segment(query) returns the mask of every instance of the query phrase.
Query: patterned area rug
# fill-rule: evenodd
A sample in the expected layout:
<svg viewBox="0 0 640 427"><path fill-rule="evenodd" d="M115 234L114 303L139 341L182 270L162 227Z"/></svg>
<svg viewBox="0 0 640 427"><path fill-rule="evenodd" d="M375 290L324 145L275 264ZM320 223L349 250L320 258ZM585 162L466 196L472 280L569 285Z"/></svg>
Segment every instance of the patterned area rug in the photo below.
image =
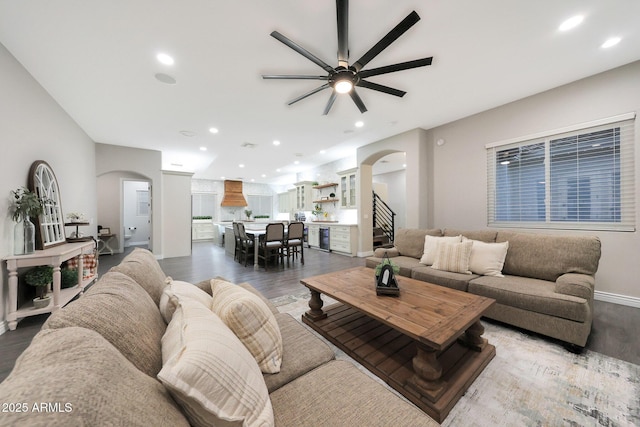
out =
<svg viewBox="0 0 640 427"><path fill-rule="evenodd" d="M474 382L443 422L444 426L640 426L640 366L586 350L582 355L571 354L558 344L535 335L528 335L514 329L483 321L485 336L496 348L496 356ZM271 300L281 312L287 312L299 321L301 316L308 308L309 295L307 291L302 293L278 298ZM351 359L334 345L330 344L339 359L351 360L363 371L382 383L377 377ZM334 302L329 298L322 296L326 306Z"/></svg>

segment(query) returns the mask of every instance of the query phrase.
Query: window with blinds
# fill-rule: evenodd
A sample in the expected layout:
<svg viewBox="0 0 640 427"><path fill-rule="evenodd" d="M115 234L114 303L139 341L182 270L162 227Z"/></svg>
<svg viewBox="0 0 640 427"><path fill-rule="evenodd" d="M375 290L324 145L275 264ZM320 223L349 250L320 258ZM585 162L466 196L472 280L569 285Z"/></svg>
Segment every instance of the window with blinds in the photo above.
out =
<svg viewBox="0 0 640 427"><path fill-rule="evenodd" d="M511 141L487 145L488 195L488 226L505 227L581 229L635 231L634 127L635 113L616 117Z"/></svg>
<svg viewBox="0 0 640 427"><path fill-rule="evenodd" d="M192 216L211 216L214 221L216 220L216 215L218 203L217 200L217 194L207 193L192 193Z"/></svg>

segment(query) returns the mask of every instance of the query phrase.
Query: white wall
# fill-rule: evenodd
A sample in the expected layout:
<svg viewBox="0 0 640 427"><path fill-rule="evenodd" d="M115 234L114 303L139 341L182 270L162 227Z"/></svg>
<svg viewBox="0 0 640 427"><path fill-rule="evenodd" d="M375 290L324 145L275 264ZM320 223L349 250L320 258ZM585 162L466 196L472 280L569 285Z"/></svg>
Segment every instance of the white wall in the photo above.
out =
<svg viewBox="0 0 640 427"><path fill-rule="evenodd" d="M179 172L163 171L162 176L163 199L162 210L162 226L163 252L165 258L185 256L191 255L192 229L191 178L193 174Z"/></svg>
<svg viewBox="0 0 640 427"><path fill-rule="evenodd" d="M640 110L640 61L607 72L430 130L429 137L434 141L442 138L446 144L434 147L433 164L433 217L435 226L442 228L450 227L472 229L487 228L487 216L486 159L485 144L560 128L566 126ZM602 255L596 279L596 292L609 294L614 300L618 295L640 298L640 261L640 237L637 232L584 232L572 231L548 231L552 233L597 235L602 241ZM640 118L636 118L635 135L636 195L640 189ZM640 225L640 207L636 198L636 228ZM523 230L537 233L541 230Z"/></svg>
<svg viewBox="0 0 640 427"><path fill-rule="evenodd" d="M98 203L101 225L111 227L119 232L119 250L123 251L123 242L122 235L124 226L121 222L122 179L142 179L149 180L151 187L152 210L151 215L152 224L151 239L151 250L157 258L163 258L162 235L162 214L161 210L162 194L162 177L161 173L162 157L160 151L150 150L103 144L95 144L96 156L96 168L98 191L100 195Z"/></svg>
<svg viewBox="0 0 640 427"><path fill-rule="evenodd" d="M0 214L0 257L13 254L13 222L7 213L10 191L26 185L29 168L35 160L45 160L52 168L58 180L63 213L76 212L83 213L93 222L92 226L80 230L88 235L96 235L96 193L95 152L94 143L86 134L27 72L0 43L0 92L2 100L0 104ZM7 277L3 266L3 273L0 277L0 334L6 330L5 315L7 307ZM69 234L74 230L69 228L65 231Z"/></svg>

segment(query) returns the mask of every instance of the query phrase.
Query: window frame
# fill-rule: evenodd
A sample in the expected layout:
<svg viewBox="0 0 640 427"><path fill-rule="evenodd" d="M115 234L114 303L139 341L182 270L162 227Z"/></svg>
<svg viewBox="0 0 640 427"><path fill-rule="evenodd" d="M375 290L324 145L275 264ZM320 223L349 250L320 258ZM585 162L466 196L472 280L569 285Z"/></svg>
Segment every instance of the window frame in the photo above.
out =
<svg viewBox="0 0 640 427"><path fill-rule="evenodd" d="M487 156L487 223L489 227L507 228L581 229L586 230L630 231L636 230L635 195L635 113L632 112L576 125L484 145ZM620 127L620 167L619 186L615 190L620 192L620 219L613 221L573 221L552 219L555 211L552 212L551 172L552 168L550 150L551 142L574 135L585 135L605 129L611 129ZM540 182L544 187L544 218L540 220L500 220L499 213L504 207L499 206L497 158L498 153L512 148L517 149L534 145L544 143L544 182ZM525 194L523 188L518 184L518 192Z"/></svg>

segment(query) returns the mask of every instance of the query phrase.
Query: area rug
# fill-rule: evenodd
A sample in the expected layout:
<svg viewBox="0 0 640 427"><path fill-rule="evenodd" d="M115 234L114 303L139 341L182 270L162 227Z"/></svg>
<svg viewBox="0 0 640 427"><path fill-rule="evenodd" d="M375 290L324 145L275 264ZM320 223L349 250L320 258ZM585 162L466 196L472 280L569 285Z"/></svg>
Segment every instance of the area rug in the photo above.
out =
<svg viewBox="0 0 640 427"><path fill-rule="evenodd" d="M496 348L496 356L474 382L452 410L441 425L450 427L468 426L640 426L640 366L586 350L580 356L570 353L557 343L536 335L529 335L518 330L494 323L483 321L485 336ZM300 322L301 315L308 309L309 292L305 291L295 295L290 295L271 300L281 312L289 313ZM352 361L363 371L384 385L384 383L340 350L308 328L312 332L329 344L336 353L336 358ZM325 305L336 302L324 296Z"/></svg>

